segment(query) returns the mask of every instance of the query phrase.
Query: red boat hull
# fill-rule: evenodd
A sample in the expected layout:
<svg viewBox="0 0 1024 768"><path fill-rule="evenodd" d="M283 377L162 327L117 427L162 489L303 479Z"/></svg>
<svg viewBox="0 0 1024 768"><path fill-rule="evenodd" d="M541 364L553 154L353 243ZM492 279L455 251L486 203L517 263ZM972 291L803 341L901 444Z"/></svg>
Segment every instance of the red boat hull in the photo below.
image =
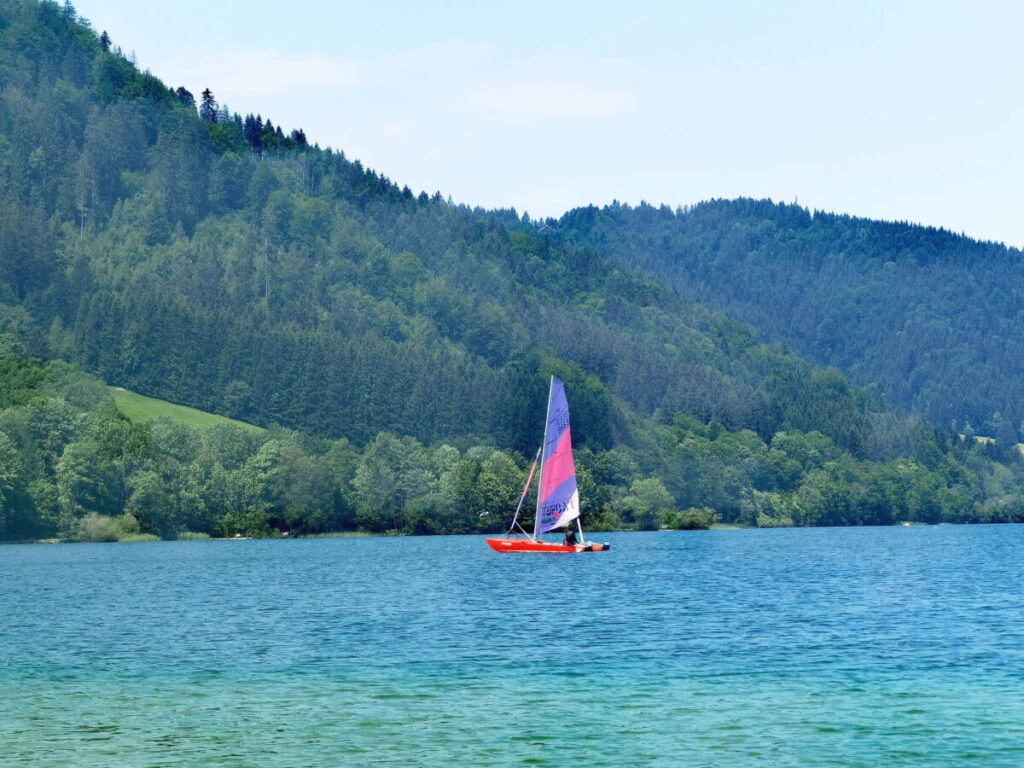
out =
<svg viewBox="0 0 1024 768"><path fill-rule="evenodd" d="M606 551L610 549L610 545L606 543L601 544L588 542L571 546L536 539L518 538L487 538L486 541L489 547L498 552L506 553L523 552L562 553L572 553Z"/></svg>

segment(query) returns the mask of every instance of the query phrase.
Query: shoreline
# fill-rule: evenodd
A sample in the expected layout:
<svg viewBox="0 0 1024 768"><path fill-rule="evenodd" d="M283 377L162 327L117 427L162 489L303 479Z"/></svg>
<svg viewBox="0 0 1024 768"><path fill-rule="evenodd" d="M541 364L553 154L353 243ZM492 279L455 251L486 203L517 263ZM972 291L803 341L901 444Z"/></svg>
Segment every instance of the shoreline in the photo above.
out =
<svg viewBox="0 0 1024 768"><path fill-rule="evenodd" d="M393 531L381 533L358 531L343 531L302 535L282 535L263 537L240 536L175 539L161 539L102 541L82 541L57 537L37 539L9 540L0 540L0 545L37 545L115 543L119 544L197 541L295 540L304 539L355 538L416 538L417 534L397 533ZM1013 525L1013 523L929 523L910 521L899 521L889 525L863 526L787 526L764 528L763 530L800 529L807 528L881 528L962 526L991 525ZM647 533L762 530L754 526L746 526L734 523L716 523L705 529L662 529L655 531L616 530L612 531L592 531L594 535L608 533ZM427 536L492 536L497 534L489 533L475 533L471 534L430 534Z"/></svg>

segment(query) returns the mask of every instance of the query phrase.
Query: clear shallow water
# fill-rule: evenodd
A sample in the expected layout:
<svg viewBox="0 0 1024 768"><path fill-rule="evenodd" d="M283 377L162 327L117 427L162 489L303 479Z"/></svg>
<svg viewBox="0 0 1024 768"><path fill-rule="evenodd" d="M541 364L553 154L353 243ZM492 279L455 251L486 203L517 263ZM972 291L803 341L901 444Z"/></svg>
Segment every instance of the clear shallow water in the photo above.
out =
<svg viewBox="0 0 1024 768"><path fill-rule="evenodd" d="M519 765L654 766L1024 766L1024 526L725 531L603 535L614 550L587 556L498 555L478 537L0 546L0 766L506 766Z"/></svg>

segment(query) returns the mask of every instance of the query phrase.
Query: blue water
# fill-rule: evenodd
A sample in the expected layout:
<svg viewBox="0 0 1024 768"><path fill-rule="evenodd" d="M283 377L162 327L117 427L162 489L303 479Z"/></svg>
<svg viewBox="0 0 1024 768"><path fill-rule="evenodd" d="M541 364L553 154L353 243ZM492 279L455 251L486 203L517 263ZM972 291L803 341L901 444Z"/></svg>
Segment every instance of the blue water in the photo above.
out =
<svg viewBox="0 0 1024 768"><path fill-rule="evenodd" d="M5 766L545 766L1022 766L1024 755L1024 526L779 530L611 534L612 552L573 556L498 555L479 537L0 546L0 765Z"/></svg>

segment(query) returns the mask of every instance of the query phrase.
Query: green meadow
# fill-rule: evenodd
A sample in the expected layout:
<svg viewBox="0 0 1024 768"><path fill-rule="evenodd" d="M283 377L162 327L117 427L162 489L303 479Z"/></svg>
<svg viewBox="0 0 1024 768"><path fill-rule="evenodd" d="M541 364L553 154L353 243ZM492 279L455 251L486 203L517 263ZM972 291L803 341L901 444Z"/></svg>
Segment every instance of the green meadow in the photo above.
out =
<svg viewBox="0 0 1024 768"><path fill-rule="evenodd" d="M158 399L149 397L117 387L109 387L110 391L120 412L134 422L144 422L163 417L169 418L192 427L205 428L218 424L229 423L256 432L264 432L263 428L247 423Z"/></svg>

